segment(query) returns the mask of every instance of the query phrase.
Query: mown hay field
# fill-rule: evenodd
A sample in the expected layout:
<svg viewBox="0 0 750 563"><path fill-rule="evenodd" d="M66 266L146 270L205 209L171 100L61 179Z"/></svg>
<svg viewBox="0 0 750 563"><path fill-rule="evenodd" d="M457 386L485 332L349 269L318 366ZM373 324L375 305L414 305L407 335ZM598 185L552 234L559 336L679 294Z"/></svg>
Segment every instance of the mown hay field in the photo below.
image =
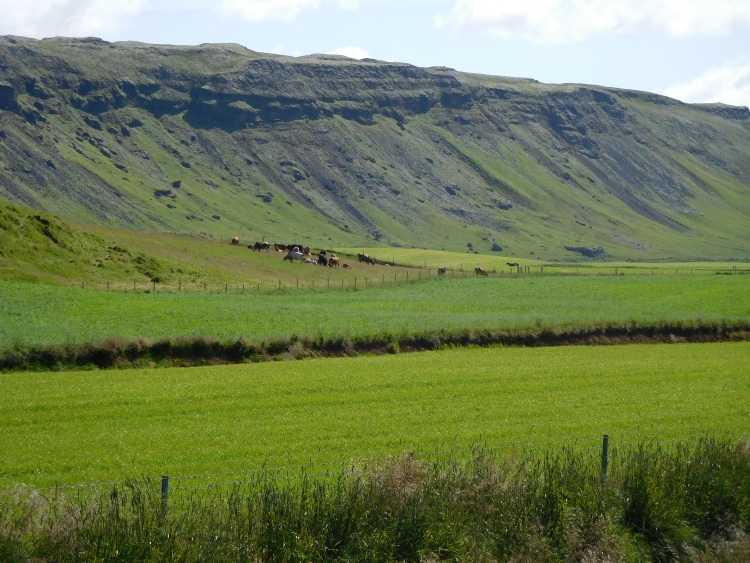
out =
<svg viewBox="0 0 750 563"><path fill-rule="evenodd" d="M652 436L664 441L706 431L713 435L746 436L750 429L750 343L738 343L579 347L459 349L422 353L192 368L0 374L0 489L100 482L159 475L181 476L305 464L317 464L441 449L465 451L473 445L547 450L550 443L597 448L604 432L616 443L633 443ZM239 474L200 477L191 484L241 479Z"/></svg>
<svg viewBox="0 0 750 563"><path fill-rule="evenodd" d="M733 319L750 319L750 294L745 276L630 276L554 277L439 279L358 291L289 289L260 295L250 293L172 292L140 293L110 292L15 282L0 282L0 349L20 345L97 341L108 337L155 338L198 334L226 340L242 337L254 341L297 335L361 337L380 334L423 333L441 330L512 329L539 326L561 327L613 323Z"/></svg>

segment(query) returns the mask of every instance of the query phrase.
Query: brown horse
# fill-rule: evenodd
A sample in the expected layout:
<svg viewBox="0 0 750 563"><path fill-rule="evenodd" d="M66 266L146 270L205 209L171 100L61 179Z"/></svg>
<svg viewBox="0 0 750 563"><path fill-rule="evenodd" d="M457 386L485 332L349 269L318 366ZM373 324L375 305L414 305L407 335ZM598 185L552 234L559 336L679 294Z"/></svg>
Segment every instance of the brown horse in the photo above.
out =
<svg viewBox="0 0 750 563"><path fill-rule="evenodd" d="M240 238L238 237L233 237L231 241L231 244L234 245L240 245Z"/></svg>
<svg viewBox="0 0 750 563"><path fill-rule="evenodd" d="M334 254L332 254L328 259L328 263L329 267L339 267L340 263L340 259Z"/></svg>
<svg viewBox="0 0 750 563"><path fill-rule="evenodd" d="M476 267L474 271L476 276L488 276L488 272L482 268L480 267Z"/></svg>
<svg viewBox="0 0 750 563"><path fill-rule="evenodd" d="M369 255L364 253L358 253L358 260L360 263L363 262L373 265L376 265L376 260Z"/></svg>

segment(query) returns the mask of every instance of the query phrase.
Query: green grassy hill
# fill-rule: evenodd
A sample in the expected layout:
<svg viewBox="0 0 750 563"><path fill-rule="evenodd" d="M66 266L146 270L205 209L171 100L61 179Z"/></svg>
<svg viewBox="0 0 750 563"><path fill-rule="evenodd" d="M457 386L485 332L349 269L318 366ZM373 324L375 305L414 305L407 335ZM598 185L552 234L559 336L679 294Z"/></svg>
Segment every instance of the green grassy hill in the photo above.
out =
<svg viewBox="0 0 750 563"><path fill-rule="evenodd" d="M367 247L399 246L487 254L548 260L584 259L582 249L601 248L596 257L623 260L748 260L750 254L750 111L722 105L688 105L653 94L592 86L539 84L535 81L465 74L452 70L323 55L295 58L255 53L235 45L172 47L61 38L39 41L17 37L0 37L0 197L77 222L154 232L179 232L214 240L239 235L244 240L297 240L312 246Z"/></svg>
<svg viewBox="0 0 750 563"><path fill-rule="evenodd" d="M278 287L279 282L285 287L311 287L317 282L319 288L333 276L336 285L343 280L348 288L358 277L360 281L383 277L405 279L409 268L384 266L361 266L343 254L341 260L354 266L350 269L338 268L332 269L306 264L284 262L282 252L253 252L244 244L235 247L226 240L205 239L167 234L71 223L51 214L0 202L0 280L40 282L62 285L86 285L95 288L128 289L135 283L142 291L154 283L175 291L181 286L186 290L220 290L230 283L235 291L243 283L249 287L258 284L265 290Z"/></svg>

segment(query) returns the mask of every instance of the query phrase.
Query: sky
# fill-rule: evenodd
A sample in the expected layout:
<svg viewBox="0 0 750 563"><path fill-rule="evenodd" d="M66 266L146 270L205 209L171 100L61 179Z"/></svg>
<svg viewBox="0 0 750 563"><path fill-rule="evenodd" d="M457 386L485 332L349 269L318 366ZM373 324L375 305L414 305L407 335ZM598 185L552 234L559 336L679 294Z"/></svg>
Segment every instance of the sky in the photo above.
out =
<svg viewBox="0 0 750 563"><path fill-rule="evenodd" d="M212 0L0 0L0 33L38 38L58 36L97 36L109 41L129 40L161 44L237 43L255 51L297 56L315 53L336 53L353 57L405 62L420 66L445 66L468 72L533 78L547 83L584 83L656 92L687 102L714 102L750 106L750 0Z"/></svg>

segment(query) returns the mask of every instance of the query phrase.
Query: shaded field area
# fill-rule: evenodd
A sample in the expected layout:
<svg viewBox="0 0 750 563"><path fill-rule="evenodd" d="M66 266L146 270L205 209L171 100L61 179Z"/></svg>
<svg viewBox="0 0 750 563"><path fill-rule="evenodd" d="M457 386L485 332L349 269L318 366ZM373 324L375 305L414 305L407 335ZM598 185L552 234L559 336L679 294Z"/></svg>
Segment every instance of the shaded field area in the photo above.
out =
<svg viewBox="0 0 750 563"><path fill-rule="evenodd" d="M744 276L615 276L609 277L536 277L504 279L438 279L365 291L326 291L282 290L272 294L152 293L129 293L96 291L14 282L0 282L0 349L15 346L91 342L109 338L158 338L197 334L221 340L247 339L254 342L294 335L317 337L357 337L384 334L421 333L443 330L516 329L526 327L554 326L558 327L689 320L747 320L750 316L750 296Z"/></svg>
<svg viewBox="0 0 750 563"><path fill-rule="evenodd" d="M606 479L597 456L566 448L551 448L542 455L526 453L509 457L478 449L469 460L418 460L410 456L363 468L346 465L329 476L305 476L292 485L273 471L262 471L243 483L225 489L193 490L163 504L155 482L132 481L114 485L105 495L70 495L58 490L55 494L22 496L0 506L0 553L6 561L209 561L256 562L339 561L344 562L395 561L414 562L437 561L642 561L741 562L750 554L750 450L747 442L706 437L670 445L652 442L612 449Z"/></svg>
<svg viewBox="0 0 750 563"><path fill-rule="evenodd" d="M0 439L4 454L0 460L0 489L118 481L131 476L199 476L193 485L235 480L237 473L258 468L317 464L433 450L464 450L478 444L490 447L544 449L551 443L564 442L582 447L599 446L602 433L609 433L613 441L635 442L642 436L659 436L663 441L707 430L740 436L750 431L750 382L746 376L750 355L749 343L636 346L462 349L414 354L177 369L0 374Z"/></svg>

